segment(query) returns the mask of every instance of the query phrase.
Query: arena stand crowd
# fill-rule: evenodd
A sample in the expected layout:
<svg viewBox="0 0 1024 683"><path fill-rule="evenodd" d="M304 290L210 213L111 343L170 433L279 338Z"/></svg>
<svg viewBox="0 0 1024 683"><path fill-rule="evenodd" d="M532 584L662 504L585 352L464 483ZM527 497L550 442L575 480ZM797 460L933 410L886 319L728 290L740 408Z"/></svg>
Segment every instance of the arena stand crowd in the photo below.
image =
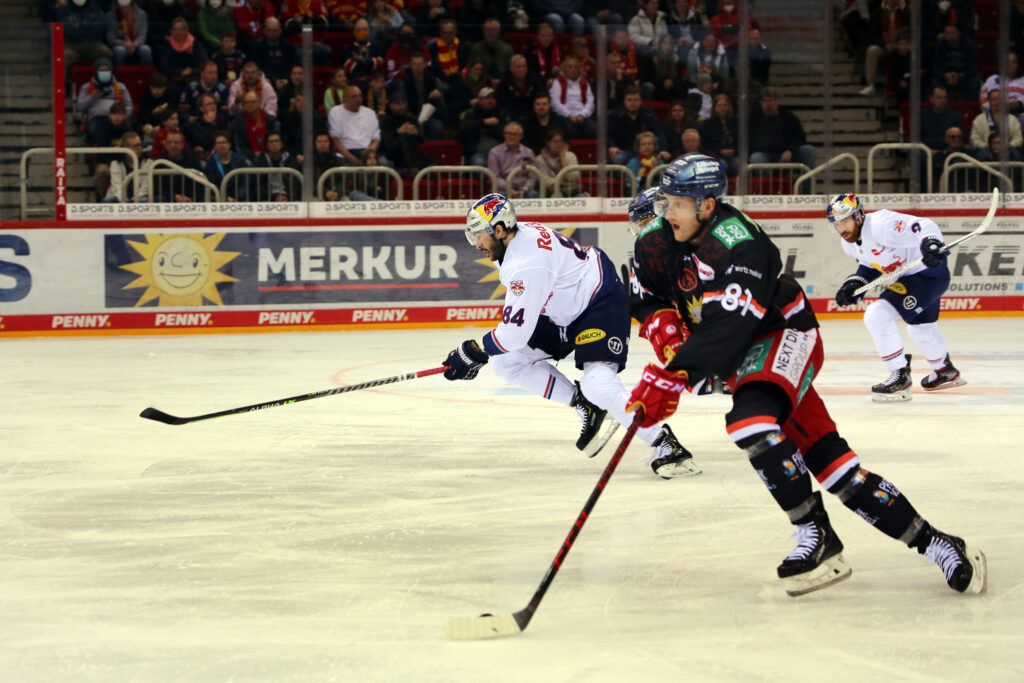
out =
<svg viewBox="0 0 1024 683"><path fill-rule="evenodd" d="M1024 47L1024 0L1011 0L1007 73L999 73L997 46L999 36L998 3L993 0L927 0L922 3L921 50L917 60L921 70L920 141L933 150L933 172L937 178L950 154L965 153L980 161L1023 161L1021 125L1024 120L1024 76L1021 72L1019 56ZM905 0L885 0L881 2L852 2L838 20L848 53L863 66L865 86L860 95L871 96L881 87L899 102L905 135L909 125L908 107L914 80L912 76L910 6ZM1008 140L999 136L1000 90L1006 89ZM1019 192L1020 172L1014 172L1014 180Z"/></svg>
<svg viewBox="0 0 1024 683"><path fill-rule="evenodd" d="M65 23L66 59L88 145L133 148L144 169L156 159L166 159L217 184L233 169L251 167L301 168L303 160L303 72L298 36L305 22L314 26L314 175L332 168L389 166L405 179L436 163L487 166L510 197L532 197L548 191L561 168L596 161L597 26L607 28L608 162L627 166L643 186L647 173L679 154L698 150L719 159L730 177L738 172L737 74L739 40L748 41L750 84L749 163L799 162L814 167L817 158L796 115L781 106L771 78L772 54L761 35L755 3L749 26L741 28L737 3L714 0L320 0L45 0L43 18ZM924 0L923 82L930 106L922 112L922 140L937 152L936 159L965 148L982 160L1020 159L1024 81L1014 54L1005 85L990 61L979 60L975 33L982 1ZM902 0L851 0L836 18L849 52L864 67L865 96L882 87L901 103L909 100L909 10ZM118 182L130 171L123 157L97 158L96 193L102 201L135 201ZM294 186L273 175L261 183L238 184L227 199L298 200ZM1011 126L1007 145L996 135L999 88L1007 87ZM1013 0L1011 50L1024 47L1024 0ZM181 184L164 183L151 201L192 201ZM562 196L584 195L588 189L577 174L562 177ZM329 191L327 199L373 199L378 193ZM510 186L507 175L524 164L536 167L539 176L518 173Z"/></svg>

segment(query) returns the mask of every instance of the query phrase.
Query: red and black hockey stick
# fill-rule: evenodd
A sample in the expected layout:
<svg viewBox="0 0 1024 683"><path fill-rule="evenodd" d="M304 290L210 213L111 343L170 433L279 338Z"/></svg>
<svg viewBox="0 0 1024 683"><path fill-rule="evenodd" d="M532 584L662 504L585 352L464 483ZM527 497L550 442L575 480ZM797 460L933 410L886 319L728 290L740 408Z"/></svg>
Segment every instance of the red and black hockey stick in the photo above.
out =
<svg viewBox="0 0 1024 683"><path fill-rule="evenodd" d="M642 420L642 412L638 412L601 476L597 484L573 525L535 593L526 607L514 613L494 615L486 613L476 617L463 617L450 619L445 626L445 633L449 638L457 640L473 640L494 638L518 634L526 628L538 608L543 597L553 581L565 558L639 427Z"/></svg>
<svg viewBox="0 0 1024 683"><path fill-rule="evenodd" d="M430 369L390 377L296 396L190 417L177 417L151 407L147 408L141 412L140 417L172 425L178 425L230 415L267 409L358 390L370 388L440 373L448 369L446 365Z"/></svg>

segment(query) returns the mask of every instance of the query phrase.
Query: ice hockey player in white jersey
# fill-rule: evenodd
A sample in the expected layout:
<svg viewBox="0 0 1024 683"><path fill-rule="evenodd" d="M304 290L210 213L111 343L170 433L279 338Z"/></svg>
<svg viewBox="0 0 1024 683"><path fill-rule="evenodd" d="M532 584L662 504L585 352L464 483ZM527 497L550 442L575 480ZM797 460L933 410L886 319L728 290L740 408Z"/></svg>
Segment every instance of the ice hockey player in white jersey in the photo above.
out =
<svg viewBox="0 0 1024 683"><path fill-rule="evenodd" d="M599 435L601 425L608 412L619 424L630 425L633 417L625 411L627 393L618 375L626 364L631 323L628 294L608 256L595 247L585 247L540 223L518 222L511 202L501 194L489 194L474 203L467 215L467 241L498 264L500 281L507 289L500 323L483 337L482 343L469 339L449 353L443 364L449 368L444 375L448 380L472 380L489 360L499 377L534 394L575 408L583 421L577 447L592 457L614 432L614 424ZM649 461L653 471L664 479L701 473L666 423L638 430L635 436L654 448ZM578 383L571 381L548 360L566 358L570 353L583 373Z"/></svg>
<svg viewBox="0 0 1024 683"><path fill-rule="evenodd" d="M945 339L938 327L940 301L950 282L943 237L937 225L928 219L882 209L866 215L854 193L842 193L828 204L827 217L834 230L840 235L844 252L858 262L858 270L846 279L836 294L836 304L849 307L864 298L854 294L857 289L886 273L921 258L922 263L908 271L882 291L878 299L865 309L864 322L873 338L877 350L890 376L871 388L874 401L906 401L911 399L910 354L906 354L897 323L901 318L906 322L909 336L916 342L932 370L920 383L927 392L963 385L965 381L950 360Z"/></svg>

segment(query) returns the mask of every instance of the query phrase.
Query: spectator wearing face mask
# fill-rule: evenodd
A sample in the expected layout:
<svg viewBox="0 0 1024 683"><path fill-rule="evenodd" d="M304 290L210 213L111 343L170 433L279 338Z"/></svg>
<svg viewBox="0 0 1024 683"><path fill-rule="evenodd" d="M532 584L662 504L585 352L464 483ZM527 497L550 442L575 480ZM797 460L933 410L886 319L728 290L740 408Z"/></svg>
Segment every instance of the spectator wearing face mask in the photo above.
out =
<svg viewBox="0 0 1024 683"><path fill-rule="evenodd" d="M355 39L353 43L345 48L342 54L342 62L349 82L365 88L371 76L375 71L382 70L384 66L384 54L381 46L369 42L370 30L368 21L361 17L355 21L353 35Z"/></svg>
<svg viewBox="0 0 1024 683"><path fill-rule="evenodd" d="M206 0L205 4L200 10L197 16L199 35L206 49L211 53L219 49L221 36L227 33L236 35L236 26L230 10L225 4L224 0Z"/></svg>
<svg viewBox="0 0 1024 683"><path fill-rule="evenodd" d="M110 48L104 43L106 32L106 18L97 0L72 0L57 8L57 21L64 24L64 58L66 67L69 68L81 59L92 60L103 58L109 59L112 55Z"/></svg>
<svg viewBox="0 0 1024 683"><path fill-rule="evenodd" d="M132 101L131 96L126 87L114 78L111 61L106 58L99 58L94 63L95 74L92 79L81 88L77 101L77 110L84 116L86 123L86 132L88 137L95 120L108 115L111 108L115 103L124 103L129 119L132 112Z"/></svg>
<svg viewBox="0 0 1024 683"><path fill-rule="evenodd" d="M146 43L148 32L148 21L146 12L131 0L118 0L106 15L107 29L107 43L112 49L114 70L126 63L137 63L142 66L153 66L152 49Z"/></svg>

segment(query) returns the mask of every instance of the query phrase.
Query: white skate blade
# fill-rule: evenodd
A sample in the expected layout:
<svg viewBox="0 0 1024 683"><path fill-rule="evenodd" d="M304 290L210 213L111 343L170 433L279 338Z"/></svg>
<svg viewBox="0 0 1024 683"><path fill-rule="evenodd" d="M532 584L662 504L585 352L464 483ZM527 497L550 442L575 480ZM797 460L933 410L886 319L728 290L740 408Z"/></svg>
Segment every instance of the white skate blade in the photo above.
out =
<svg viewBox="0 0 1024 683"><path fill-rule="evenodd" d="M807 572L782 579L783 585L788 595L796 597L831 586L850 577L853 571L845 562L841 553L830 558L814 569Z"/></svg>
<svg viewBox="0 0 1024 683"><path fill-rule="evenodd" d="M912 400L910 388L902 391L892 394L872 393L872 401L882 403L895 402L903 402Z"/></svg>
<svg viewBox="0 0 1024 683"><path fill-rule="evenodd" d="M609 441L618 429L620 425L615 419L609 419L604 431L597 434L591 440L583 449L584 454L588 457L595 457Z"/></svg>
<svg viewBox="0 0 1024 683"><path fill-rule="evenodd" d="M519 634L522 630L512 614L491 615L486 614L475 617L460 617L449 620L445 626L445 633L448 638L455 640L472 640L489 639Z"/></svg>
<svg viewBox="0 0 1024 683"><path fill-rule="evenodd" d="M679 462L666 464L659 467L655 474L664 479L670 479L680 477L696 476L702 474L702 470L695 465L692 458L688 458Z"/></svg>
<svg viewBox="0 0 1024 683"><path fill-rule="evenodd" d="M987 561L986 557L982 551L972 547L965 542L965 552L971 564L973 571L971 580L965 592L977 594L984 594L987 589Z"/></svg>
<svg viewBox="0 0 1024 683"><path fill-rule="evenodd" d="M932 392L961 386L966 384L966 380L961 377L957 377L956 379L930 388L926 387L922 387L925 391Z"/></svg>

